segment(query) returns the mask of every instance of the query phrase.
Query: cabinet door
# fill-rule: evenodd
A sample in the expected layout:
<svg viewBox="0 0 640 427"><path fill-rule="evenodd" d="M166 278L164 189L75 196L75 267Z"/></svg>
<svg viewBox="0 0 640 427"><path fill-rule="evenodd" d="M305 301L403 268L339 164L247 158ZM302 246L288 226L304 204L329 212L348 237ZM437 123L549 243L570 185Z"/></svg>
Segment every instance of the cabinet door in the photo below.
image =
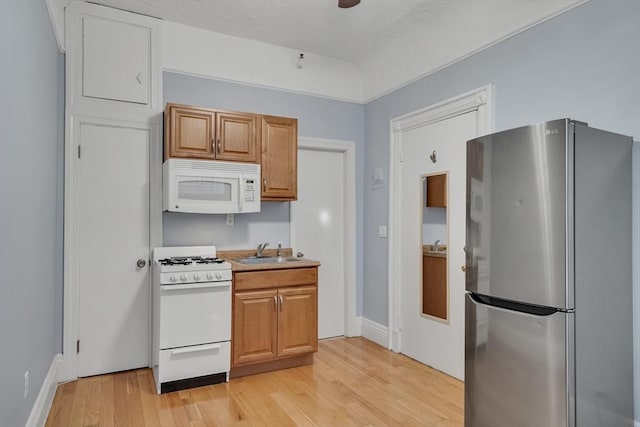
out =
<svg viewBox="0 0 640 427"><path fill-rule="evenodd" d="M277 355L277 290L266 290L263 291L239 292L234 295L233 326L233 366L274 359Z"/></svg>
<svg viewBox="0 0 640 427"><path fill-rule="evenodd" d="M215 141L214 134L214 113L208 110L193 108L183 106L169 105L165 112L165 160L170 157L179 157L205 159L215 159L214 145Z"/></svg>
<svg viewBox="0 0 640 427"><path fill-rule="evenodd" d="M82 20L82 48L83 52L82 73L82 96L89 97L143 104L149 104L150 100L151 58L151 29L145 26L122 22L95 16L84 16Z"/></svg>
<svg viewBox="0 0 640 427"><path fill-rule="evenodd" d="M313 352L317 351L317 286L307 286L305 287L286 288L278 290L279 305L278 320L278 357Z"/></svg>
<svg viewBox="0 0 640 427"><path fill-rule="evenodd" d="M426 207L447 207L446 186L446 174L427 176L427 184Z"/></svg>
<svg viewBox="0 0 640 427"><path fill-rule="evenodd" d="M446 258L427 256L423 256L423 280L422 303L422 313L447 320L447 308L448 304L447 291Z"/></svg>
<svg viewBox="0 0 640 427"><path fill-rule="evenodd" d="M262 131L262 159L261 163L263 183L262 188L262 200L297 200L297 120L288 118L263 116L261 125Z"/></svg>
<svg viewBox="0 0 640 427"><path fill-rule="evenodd" d="M216 124L217 146L216 158L220 160L241 161L245 162L258 163L260 150L259 146L258 131L258 116L250 114L220 112L216 114Z"/></svg>

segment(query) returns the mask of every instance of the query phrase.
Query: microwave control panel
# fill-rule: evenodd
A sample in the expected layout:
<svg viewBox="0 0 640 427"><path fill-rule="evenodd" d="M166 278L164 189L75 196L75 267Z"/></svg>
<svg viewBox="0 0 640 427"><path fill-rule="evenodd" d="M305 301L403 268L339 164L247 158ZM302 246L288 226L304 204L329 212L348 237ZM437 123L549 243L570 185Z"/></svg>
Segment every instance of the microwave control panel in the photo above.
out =
<svg viewBox="0 0 640 427"><path fill-rule="evenodd" d="M245 179L244 182L244 201L247 202L254 202L255 200L255 180L251 179Z"/></svg>

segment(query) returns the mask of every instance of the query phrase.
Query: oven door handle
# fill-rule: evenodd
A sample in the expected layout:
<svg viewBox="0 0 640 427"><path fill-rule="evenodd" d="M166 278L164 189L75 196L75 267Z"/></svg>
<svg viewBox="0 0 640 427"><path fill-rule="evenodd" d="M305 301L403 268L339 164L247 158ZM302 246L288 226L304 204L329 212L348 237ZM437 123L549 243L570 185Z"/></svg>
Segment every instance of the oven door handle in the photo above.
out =
<svg viewBox="0 0 640 427"><path fill-rule="evenodd" d="M221 281L219 282L214 282L192 283L185 284L167 285L162 285L162 291L174 291L194 289L213 288L230 288L231 284L231 281Z"/></svg>
<svg viewBox="0 0 640 427"><path fill-rule="evenodd" d="M204 351L217 350L221 349L221 344L209 344L207 345L202 345L194 347L189 347L172 350L171 353L172 355L176 355L192 353Z"/></svg>

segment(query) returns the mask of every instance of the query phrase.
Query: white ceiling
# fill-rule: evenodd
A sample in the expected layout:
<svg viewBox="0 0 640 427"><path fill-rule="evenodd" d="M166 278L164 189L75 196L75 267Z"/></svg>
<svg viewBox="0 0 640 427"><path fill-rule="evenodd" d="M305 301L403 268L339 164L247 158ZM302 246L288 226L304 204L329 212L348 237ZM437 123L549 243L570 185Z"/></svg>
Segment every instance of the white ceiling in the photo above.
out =
<svg viewBox="0 0 640 427"><path fill-rule="evenodd" d="M349 9L337 8L337 0L92 0L92 2L237 37L254 40L349 61L357 66L363 74L373 74L363 77L363 84L387 89L417 78L584 2L586 0L362 0L359 5ZM382 64L396 64L396 70L386 70L380 75L375 75Z"/></svg>

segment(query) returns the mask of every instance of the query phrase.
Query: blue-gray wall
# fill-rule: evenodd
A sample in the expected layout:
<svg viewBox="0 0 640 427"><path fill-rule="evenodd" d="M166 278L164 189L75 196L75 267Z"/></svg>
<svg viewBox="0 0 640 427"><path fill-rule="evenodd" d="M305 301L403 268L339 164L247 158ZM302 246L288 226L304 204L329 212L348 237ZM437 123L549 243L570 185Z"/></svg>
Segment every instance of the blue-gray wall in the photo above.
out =
<svg viewBox="0 0 640 427"><path fill-rule="evenodd" d="M0 1L0 50L2 57L0 68L0 201L0 269L2 276L0 287L0 426L21 426L25 423L56 352L61 348L60 328L62 307L61 225L60 211L62 196L60 192L58 170L60 150L61 102L60 70L61 56L58 52L51 23L44 0L23 0L19 1ZM30 390L27 399L23 398L24 372L30 372Z"/></svg>
<svg viewBox="0 0 640 427"><path fill-rule="evenodd" d="M640 136L640 0L593 0L585 4L444 69L365 105L365 148L364 175L372 174L374 167L382 167L387 178L389 162L389 123L391 119L491 83L494 91L495 131L557 118L568 117L588 122L590 126L633 136L637 142ZM388 184L380 189L365 188L364 203L364 263L363 316L387 326L387 240L377 238L377 227L388 222Z"/></svg>
<svg viewBox="0 0 640 427"><path fill-rule="evenodd" d="M354 141L356 146L356 210L356 222L360 228L363 223L362 166L364 158L364 109L362 105L293 93L165 72L163 90L164 103L179 103L213 108L298 118L298 136L305 137ZM235 226L225 226L226 216L174 213L164 212L163 217L163 245L196 245L213 244L222 249L254 248L258 243L268 241L272 247L280 240L285 246L289 246L289 202L263 202L260 213L235 215ZM356 247L357 301L357 314L362 312L362 233L358 230Z"/></svg>

